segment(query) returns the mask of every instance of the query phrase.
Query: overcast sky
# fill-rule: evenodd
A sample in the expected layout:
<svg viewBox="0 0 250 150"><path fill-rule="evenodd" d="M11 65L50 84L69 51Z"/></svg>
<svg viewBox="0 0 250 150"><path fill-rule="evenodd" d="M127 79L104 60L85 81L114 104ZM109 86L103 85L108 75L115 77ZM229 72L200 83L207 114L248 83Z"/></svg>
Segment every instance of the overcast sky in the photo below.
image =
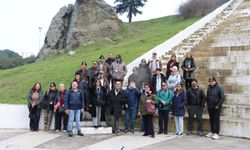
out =
<svg viewBox="0 0 250 150"><path fill-rule="evenodd" d="M21 55L28 56L26 55L37 54L39 50L39 37L41 38L40 48L42 47L45 35L47 31L52 19L61 7L75 2L75 0L1 0L0 5L0 16L1 20L0 25L0 50L9 49L13 50ZM164 16L176 14L178 6L187 0L148 0L144 8L140 8L144 13L133 18L133 21L147 20ZM126 14L122 16L118 17L125 22L127 22ZM114 0L104 0L111 5L114 5ZM40 37L38 28L42 26L41 36Z"/></svg>

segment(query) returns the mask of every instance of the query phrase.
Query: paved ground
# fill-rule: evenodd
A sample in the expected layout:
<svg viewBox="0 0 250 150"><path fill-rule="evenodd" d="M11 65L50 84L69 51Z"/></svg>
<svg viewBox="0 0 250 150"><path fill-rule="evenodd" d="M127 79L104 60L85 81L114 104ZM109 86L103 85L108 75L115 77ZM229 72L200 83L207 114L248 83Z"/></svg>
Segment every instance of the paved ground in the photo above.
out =
<svg viewBox="0 0 250 150"><path fill-rule="evenodd" d="M222 137L218 140L214 140L207 138L203 137L199 137L195 135L189 136L177 137L170 133L167 135L156 135L156 138L147 137L143 137L141 133L130 134L108 135L85 135L84 137L74 136L73 138L69 138L66 134L60 133L48 133L40 131L41 132L32 132L21 130L0 130L0 150L61 150L100 150L98 149L107 150L121 150L119 149L128 150L136 149L141 150L148 150L155 149L159 150L163 149L174 150L209 150L213 149L228 150L250 150L250 140L246 139L226 137Z"/></svg>

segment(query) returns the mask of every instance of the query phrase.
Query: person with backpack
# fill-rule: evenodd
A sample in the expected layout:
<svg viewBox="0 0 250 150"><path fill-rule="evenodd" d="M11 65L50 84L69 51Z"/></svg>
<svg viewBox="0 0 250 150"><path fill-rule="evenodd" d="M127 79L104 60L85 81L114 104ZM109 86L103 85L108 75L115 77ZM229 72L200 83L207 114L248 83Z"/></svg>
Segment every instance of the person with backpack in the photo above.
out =
<svg viewBox="0 0 250 150"><path fill-rule="evenodd" d="M210 121L211 132L210 132L205 136L216 140L220 138L219 136L220 128L220 116L223 100L224 102L224 91L222 87L221 88L217 82L215 77L210 77L209 79L209 83L207 93L207 97L206 101L207 101L208 110Z"/></svg>

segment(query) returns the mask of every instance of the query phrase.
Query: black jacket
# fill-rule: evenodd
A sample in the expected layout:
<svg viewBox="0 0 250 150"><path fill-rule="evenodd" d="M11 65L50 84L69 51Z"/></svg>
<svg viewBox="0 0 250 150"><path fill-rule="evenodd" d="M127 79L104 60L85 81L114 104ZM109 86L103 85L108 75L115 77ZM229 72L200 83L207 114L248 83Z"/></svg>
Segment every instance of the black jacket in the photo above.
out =
<svg viewBox="0 0 250 150"><path fill-rule="evenodd" d="M114 117L120 117L121 113L122 113L123 107L126 104L128 104L128 96L126 92L122 90L117 93L119 94L115 95L115 90L111 90L108 94L106 98L106 107L109 107L113 108L113 113Z"/></svg>
<svg viewBox="0 0 250 150"><path fill-rule="evenodd" d="M199 88L195 89L191 87L191 89L190 87L187 91L187 106L194 105L200 106L200 107L204 108L206 100L206 97L202 89Z"/></svg>
<svg viewBox="0 0 250 150"><path fill-rule="evenodd" d="M52 91L50 89L48 93L47 90L44 96L43 107L43 108L47 110L47 109L54 110L54 103L55 103L57 98L58 90Z"/></svg>
<svg viewBox="0 0 250 150"><path fill-rule="evenodd" d="M151 82L152 88L152 90L155 94L156 90L156 85L157 79L157 75L155 75L157 74L153 75ZM161 76L161 85L162 83L162 82L166 82L166 78L162 73Z"/></svg>
<svg viewBox="0 0 250 150"><path fill-rule="evenodd" d="M90 98L89 105L90 112L92 116L92 117L96 117L96 108L94 107L99 106L103 106L105 104L105 100L106 92L105 88L103 87L100 88L100 92L98 93L97 89L94 87L90 89L90 96L91 94Z"/></svg>
<svg viewBox="0 0 250 150"><path fill-rule="evenodd" d="M215 86L211 86L211 85L208 86L207 95L207 104L209 108L213 108L217 106L220 107L221 107L224 100L224 91L222 87L220 87L217 83Z"/></svg>

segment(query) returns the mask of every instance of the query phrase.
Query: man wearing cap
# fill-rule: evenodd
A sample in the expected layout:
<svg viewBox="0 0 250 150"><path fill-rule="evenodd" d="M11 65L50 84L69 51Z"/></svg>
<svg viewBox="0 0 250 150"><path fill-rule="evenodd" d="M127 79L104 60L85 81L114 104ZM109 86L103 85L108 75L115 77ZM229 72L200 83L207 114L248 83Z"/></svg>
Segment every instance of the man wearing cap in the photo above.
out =
<svg viewBox="0 0 250 150"><path fill-rule="evenodd" d="M113 88L116 81L121 81L121 83L123 83L124 77L125 77L127 73L127 69L126 65L122 60L120 55L117 55L115 61L111 64L110 69L110 73L112 77L112 88Z"/></svg>
<svg viewBox="0 0 250 150"><path fill-rule="evenodd" d="M99 70L104 72L104 76L107 77L109 76L109 63L108 65L105 61L105 58L102 54L99 58L99 63L98 68Z"/></svg>
<svg viewBox="0 0 250 150"><path fill-rule="evenodd" d="M199 88L198 83L196 79L193 79L191 83L192 86L187 90L187 105L189 118L188 119L188 131L187 135L192 135L193 125L194 116L195 114L198 121L198 130L197 134L200 136L203 136L202 117L202 115L203 109L205 105L206 97L202 89Z"/></svg>
<svg viewBox="0 0 250 150"><path fill-rule="evenodd" d="M209 132L206 136L211 138L216 139L214 140L221 138L219 137L220 125L220 115L222 104L224 100L224 92L223 88L219 86L214 76L209 78L209 83L207 93L207 102L208 110L210 121L211 132Z"/></svg>
<svg viewBox="0 0 250 150"><path fill-rule="evenodd" d="M84 60L81 64L81 68L78 70L77 70L75 74L77 73L80 74L81 78L81 80L83 80L88 81L89 77L88 75L87 64Z"/></svg>
<svg viewBox="0 0 250 150"><path fill-rule="evenodd" d="M157 54L158 53L154 52L152 54L152 60L151 58L148 62L150 70L151 68L152 75L156 73L156 69L158 68L162 69L162 65L161 60L157 58Z"/></svg>

